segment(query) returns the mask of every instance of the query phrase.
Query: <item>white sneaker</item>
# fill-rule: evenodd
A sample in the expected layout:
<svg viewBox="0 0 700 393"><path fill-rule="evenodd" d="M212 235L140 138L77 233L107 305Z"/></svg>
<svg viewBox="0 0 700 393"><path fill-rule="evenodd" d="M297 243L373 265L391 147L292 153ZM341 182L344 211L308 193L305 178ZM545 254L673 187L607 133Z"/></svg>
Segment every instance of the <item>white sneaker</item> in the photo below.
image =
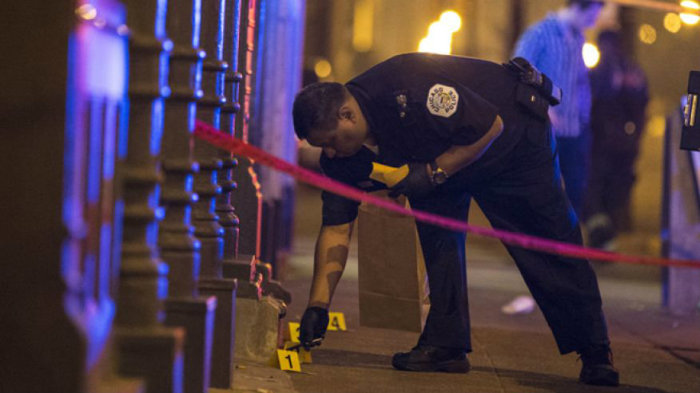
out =
<svg viewBox="0 0 700 393"><path fill-rule="evenodd" d="M501 307L501 311L505 314L511 315L516 314L528 314L534 311L536 304L534 300L531 296L526 295L522 295L515 298L507 304Z"/></svg>

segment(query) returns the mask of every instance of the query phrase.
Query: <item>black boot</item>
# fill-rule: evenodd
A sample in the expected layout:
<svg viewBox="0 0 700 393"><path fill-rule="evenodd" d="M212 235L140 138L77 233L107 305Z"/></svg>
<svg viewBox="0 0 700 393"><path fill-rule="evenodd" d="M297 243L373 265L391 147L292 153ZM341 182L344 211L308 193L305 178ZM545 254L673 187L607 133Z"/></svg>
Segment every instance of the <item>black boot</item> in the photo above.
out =
<svg viewBox="0 0 700 393"><path fill-rule="evenodd" d="M410 352L398 353L394 354L392 361L393 367L400 370L411 371L420 371L433 372L438 371L452 373L467 373L470 369L470 364L466 355L466 351L461 349L443 348L425 345L420 345L413 348Z"/></svg>
<svg viewBox="0 0 700 393"><path fill-rule="evenodd" d="M583 363L579 378L580 382L585 384L603 386L619 386L619 372L613 365L612 353L609 346L604 345L594 346L580 352L580 358Z"/></svg>

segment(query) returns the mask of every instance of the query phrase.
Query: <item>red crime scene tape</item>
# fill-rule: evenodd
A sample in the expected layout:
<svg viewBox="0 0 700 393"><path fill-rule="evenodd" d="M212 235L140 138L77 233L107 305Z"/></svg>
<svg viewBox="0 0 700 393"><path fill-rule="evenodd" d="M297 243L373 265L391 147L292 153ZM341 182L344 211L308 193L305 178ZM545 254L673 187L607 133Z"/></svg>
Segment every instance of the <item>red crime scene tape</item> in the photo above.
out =
<svg viewBox="0 0 700 393"><path fill-rule="evenodd" d="M195 136L221 149L229 151L236 155L248 157L254 161L289 175L300 181L330 192L335 193L356 201L369 203L378 207L404 215L413 217L419 221L452 230L498 239L505 243L523 248L570 257L631 264L700 268L700 260L682 260L645 256L628 255L610 252L502 230L474 226L464 222L421 211L408 209L392 201L369 194L278 158L254 146L250 145L207 124L198 120L194 132Z"/></svg>

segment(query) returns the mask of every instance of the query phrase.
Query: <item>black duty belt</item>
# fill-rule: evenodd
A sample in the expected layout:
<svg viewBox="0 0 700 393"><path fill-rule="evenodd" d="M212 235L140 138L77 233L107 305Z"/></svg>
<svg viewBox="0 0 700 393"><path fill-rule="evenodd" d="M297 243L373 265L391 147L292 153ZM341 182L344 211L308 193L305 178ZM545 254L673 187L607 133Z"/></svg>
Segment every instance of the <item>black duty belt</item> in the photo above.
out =
<svg viewBox="0 0 700 393"><path fill-rule="evenodd" d="M554 84L548 76L537 69L525 59L521 57L516 57L503 65L509 70L517 75L520 82L517 87L516 92L516 101L537 116L546 120L549 107L558 105L561 101L562 97L562 90Z"/></svg>

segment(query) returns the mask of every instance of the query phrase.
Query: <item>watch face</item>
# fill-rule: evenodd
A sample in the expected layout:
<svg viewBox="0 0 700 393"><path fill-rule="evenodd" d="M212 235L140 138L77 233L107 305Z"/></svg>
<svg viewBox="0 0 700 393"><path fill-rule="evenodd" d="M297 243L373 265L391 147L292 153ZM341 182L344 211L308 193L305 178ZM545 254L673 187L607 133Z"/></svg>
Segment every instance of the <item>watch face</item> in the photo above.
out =
<svg viewBox="0 0 700 393"><path fill-rule="evenodd" d="M432 176L433 180L434 183L438 185L444 183L447 179L446 173L441 169L439 167L438 169L434 171Z"/></svg>

